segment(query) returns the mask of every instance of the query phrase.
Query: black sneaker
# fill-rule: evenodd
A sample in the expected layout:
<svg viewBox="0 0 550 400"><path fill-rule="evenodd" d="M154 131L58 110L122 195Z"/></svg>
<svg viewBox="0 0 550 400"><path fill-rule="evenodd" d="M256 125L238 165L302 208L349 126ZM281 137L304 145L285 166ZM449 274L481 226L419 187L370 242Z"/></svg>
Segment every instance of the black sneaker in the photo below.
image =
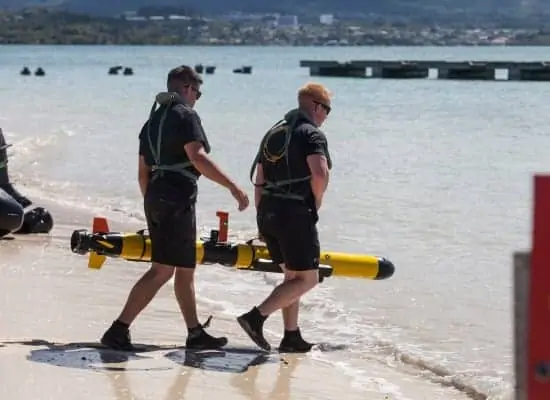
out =
<svg viewBox="0 0 550 400"><path fill-rule="evenodd" d="M221 348L228 344L228 339L225 337L214 337L208 334L204 329L208 327L213 316L209 316L209 317L205 323L198 326L189 330L188 335L186 342L186 349L193 350L212 350Z"/></svg>
<svg viewBox="0 0 550 400"><path fill-rule="evenodd" d="M104 334L101 339L101 344L109 348L114 350L131 351L135 350L131 342L131 337L130 332L128 327L124 325L117 321L114 321L110 327Z"/></svg>
<svg viewBox="0 0 550 400"><path fill-rule="evenodd" d="M266 351L271 351L271 346L266 340L263 335L263 326L265 319L259 312L255 306L251 311L242 315L237 318L238 323L256 345Z"/></svg>
<svg viewBox="0 0 550 400"><path fill-rule="evenodd" d="M314 344L305 341L302 337L299 329L296 331L286 331L284 336L280 343L278 350L285 353L305 353L310 351Z"/></svg>

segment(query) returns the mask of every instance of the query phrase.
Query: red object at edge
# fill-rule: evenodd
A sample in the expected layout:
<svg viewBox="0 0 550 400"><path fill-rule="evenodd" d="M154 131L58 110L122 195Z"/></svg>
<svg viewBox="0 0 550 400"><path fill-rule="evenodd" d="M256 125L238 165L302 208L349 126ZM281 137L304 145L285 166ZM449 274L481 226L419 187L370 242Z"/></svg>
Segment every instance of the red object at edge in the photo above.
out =
<svg viewBox="0 0 550 400"><path fill-rule="evenodd" d="M534 202L530 286L529 295L528 332L527 379L527 400L550 400L550 175L534 175ZM546 376L542 373L546 368Z"/></svg>

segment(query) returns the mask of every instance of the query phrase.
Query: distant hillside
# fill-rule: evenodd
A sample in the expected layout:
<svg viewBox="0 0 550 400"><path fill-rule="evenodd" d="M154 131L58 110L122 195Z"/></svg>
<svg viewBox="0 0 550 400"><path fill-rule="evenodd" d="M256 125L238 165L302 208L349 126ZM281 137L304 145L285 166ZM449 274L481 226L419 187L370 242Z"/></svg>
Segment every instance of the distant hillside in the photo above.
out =
<svg viewBox="0 0 550 400"><path fill-rule="evenodd" d="M302 1L290 0L267 1L261 0L202 0L198 1L188 0L43 0L0 0L0 7L19 8L32 5L57 5L69 11L80 12L99 15L114 15L129 10L134 10L146 6L176 6L193 9L208 14L216 14L232 11L255 12L290 12L300 14L329 12L330 13L373 13L381 15L426 15L456 13L462 10L470 13L490 13L505 10L520 9L520 4L537 4L545 6L550 5L550 0L315 0L306 0Z"/></svg>

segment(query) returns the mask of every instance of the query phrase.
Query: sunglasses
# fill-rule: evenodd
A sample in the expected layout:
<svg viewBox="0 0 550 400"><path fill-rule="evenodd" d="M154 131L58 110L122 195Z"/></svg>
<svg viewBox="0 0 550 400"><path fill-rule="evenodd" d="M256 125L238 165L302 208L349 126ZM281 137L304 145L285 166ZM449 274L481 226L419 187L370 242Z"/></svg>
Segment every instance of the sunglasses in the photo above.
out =
<svg viewBox="0 0 550 400"><path fill-rule="evenodd" d="M195 92L196 96L196 99L199 100L202 95L202 92L197 88L191 85L186 85L186 87L188 87Z"/></svg>
<svg viewBox="0 0 550 400"><path fill-rule="evenodd" d="M328 117L329 113L330 115L331 110L331 106L328 105L317 101L314 101L314 103L322 107L325 111Z"/></svg>

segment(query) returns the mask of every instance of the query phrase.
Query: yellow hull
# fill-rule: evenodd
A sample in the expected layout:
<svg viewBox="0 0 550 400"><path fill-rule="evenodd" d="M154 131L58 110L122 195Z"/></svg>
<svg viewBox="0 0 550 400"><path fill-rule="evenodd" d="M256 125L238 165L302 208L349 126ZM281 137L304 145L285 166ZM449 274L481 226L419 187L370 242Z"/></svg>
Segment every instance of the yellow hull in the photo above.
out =
<svg viewBox="0 0 550 400"><path fill-rule="evenodd" d="M103 218L95 218L93 232L85 230L75 230L71 237L71 249L74 253L84 255L89 253L89 268L100 269L107 258L122 258L129 261L139 261L146 262L151 260L151 242L148 236L142 231L133 233L121 232L109 232L107 221ZM213 231L214 236L207 240L199 240L196 244L196 258L197 264L218 264L244 270L264 272L282 272L278 266L272 263L268 249L262 244L255 244L251 241L232 243L227 241L227 215L222 215L225 219L220 221L220 231ZM393 275L395 268L393 264L385 258L367 254L354 254L322 251L320 259L320 274L321 278L332 276L373 279L377 280L386 279ZM221 231L224 241L219 241L219 235Z"/></svg>

